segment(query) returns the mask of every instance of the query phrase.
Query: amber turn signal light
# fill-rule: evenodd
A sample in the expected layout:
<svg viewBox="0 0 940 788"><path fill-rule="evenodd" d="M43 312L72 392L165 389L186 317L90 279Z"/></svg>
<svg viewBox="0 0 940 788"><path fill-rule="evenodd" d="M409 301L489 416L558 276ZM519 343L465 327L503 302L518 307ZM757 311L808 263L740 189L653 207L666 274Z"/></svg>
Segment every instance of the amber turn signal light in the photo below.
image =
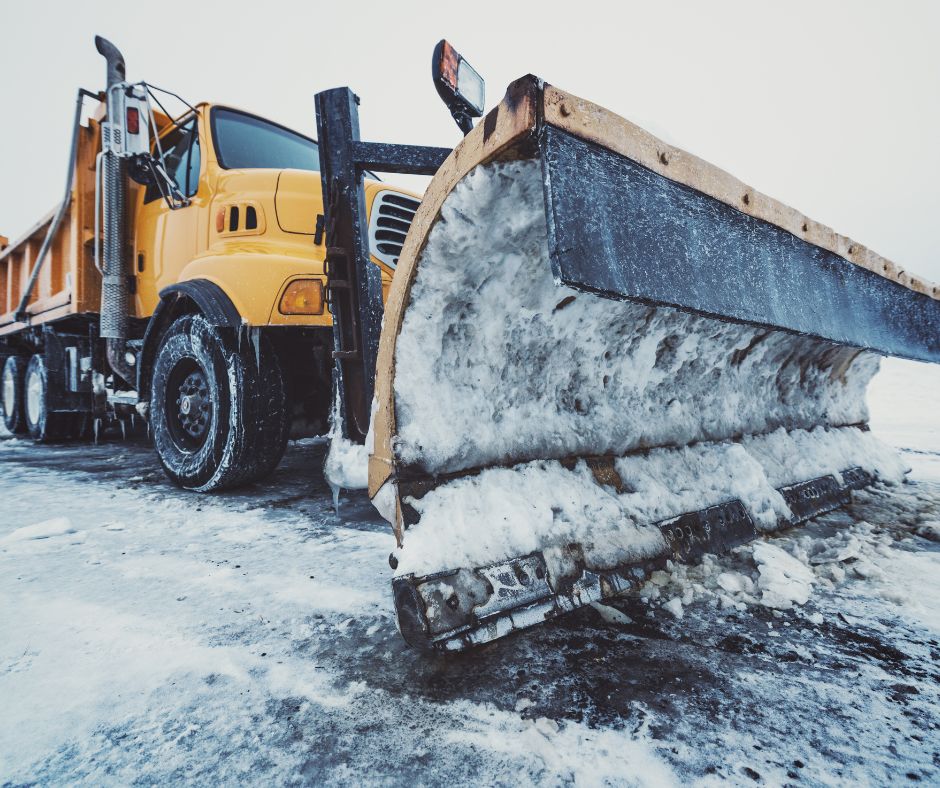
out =
<svg viewBox="0 0 940 788"><path fill-rule="evenodd" d="M317 279L299 279L290 283L281 298L279 305L279 311L285 315L315 315L322 314L324 310L323 287L321 280Z"/></svg>

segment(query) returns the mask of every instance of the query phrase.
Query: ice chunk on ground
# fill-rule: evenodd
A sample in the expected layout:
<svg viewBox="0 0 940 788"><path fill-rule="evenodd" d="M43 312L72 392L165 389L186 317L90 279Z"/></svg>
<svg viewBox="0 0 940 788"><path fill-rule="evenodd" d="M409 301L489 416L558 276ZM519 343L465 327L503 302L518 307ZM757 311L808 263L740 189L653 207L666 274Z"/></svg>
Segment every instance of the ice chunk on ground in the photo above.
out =
<svg viewBox="0 0 940 788"><path fill-rule="evenodd" d="M802 605L806 603L810 595L815 577L812 571L802 563L779 547L765 542L759 542L753 545L753 556L759 567L760 576L757 585L762 590L761 601L765 606L777 609L789 609L793 604Z"/></svg>
<svg viewBox="0 0 940 788"><path fill-rule="evenodd" d="M672 614L675 618L680 619L682 618L684 613L682 600L678 597L674 597L663 604L664 608Z"/></svg>
<svg viewBox="0 0 940 788"><path fill-rule="evenodd" d="M0 543L11 543L32 540L38 540L68 534L75 533L76 529L72 525L70 519L66 517L57 517L19 528L0 539Z"/></svg>
<svg viewBox="0 0 940 788"><path fill-rule="evenodd" d="M602 602L595 602L590 604L606 622L614 624L626 625L634 623L631 618L617 608Z"/></svg>
<svg viewBox="0 0 940 788"><path fill-rule="evenodd" d="M717 576L716 581L719 586L726 591L733 594L753 590L753 584L750 578L737 572L722 572Z"/></svg>

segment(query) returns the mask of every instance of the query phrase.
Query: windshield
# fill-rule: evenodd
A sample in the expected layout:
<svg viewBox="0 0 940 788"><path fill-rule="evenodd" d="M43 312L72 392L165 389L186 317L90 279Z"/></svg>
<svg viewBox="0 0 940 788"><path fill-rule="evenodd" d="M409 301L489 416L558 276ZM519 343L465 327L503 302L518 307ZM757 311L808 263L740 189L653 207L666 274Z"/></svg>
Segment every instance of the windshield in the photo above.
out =
<svg viewBox="0 0 940 788"><path fill-rule="evenodd" d="M319 170L319 158L317 142L276 124L248 114L215 106L210 114L214 143L219 164L226 169L257 168Z"/></svg>

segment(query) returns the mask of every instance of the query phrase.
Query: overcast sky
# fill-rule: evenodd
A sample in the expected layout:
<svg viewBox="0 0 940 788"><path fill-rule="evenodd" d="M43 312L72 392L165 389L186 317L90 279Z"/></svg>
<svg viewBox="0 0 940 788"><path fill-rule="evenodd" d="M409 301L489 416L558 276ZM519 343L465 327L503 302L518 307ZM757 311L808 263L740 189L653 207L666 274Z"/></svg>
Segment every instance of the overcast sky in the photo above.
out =
<svg viewBox="0 0 940 788"><path fill-rule="evenodd" d="M430 51L438 39L447 36L487 80L489 108L498 101L508 81L528 72L601 104L891 258L910 270L940 281L937 227L940 219L940 3L922 2L543 2L295 2L131 2L0 0L3 40L0 50L0 94L4 108L0 125L0 234L17 237L61 198L75 87L102 88L104 66L92 43L95 32L108 37L124 51L130 77L173 89L191 101L208 100L234 104L314 135L313 94L320 89L347 84L360 95L363 138L453 146L460 136L434 91L429 78Z"/></svg>

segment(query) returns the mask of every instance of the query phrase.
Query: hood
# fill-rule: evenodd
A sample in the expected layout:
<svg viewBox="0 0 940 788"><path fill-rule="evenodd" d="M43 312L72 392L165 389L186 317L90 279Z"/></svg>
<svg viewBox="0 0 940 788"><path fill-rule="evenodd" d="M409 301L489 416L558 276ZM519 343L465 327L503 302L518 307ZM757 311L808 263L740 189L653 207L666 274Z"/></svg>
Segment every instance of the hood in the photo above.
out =
<svg viewBox="0 0 940 788"><path fill-rule="evenodd" d="M311 235L315 235L317 216L323 213L321 177L319 172L300 170L284 169L279 174L275 196L275 209L278 225L283 232Z"/></svg>

